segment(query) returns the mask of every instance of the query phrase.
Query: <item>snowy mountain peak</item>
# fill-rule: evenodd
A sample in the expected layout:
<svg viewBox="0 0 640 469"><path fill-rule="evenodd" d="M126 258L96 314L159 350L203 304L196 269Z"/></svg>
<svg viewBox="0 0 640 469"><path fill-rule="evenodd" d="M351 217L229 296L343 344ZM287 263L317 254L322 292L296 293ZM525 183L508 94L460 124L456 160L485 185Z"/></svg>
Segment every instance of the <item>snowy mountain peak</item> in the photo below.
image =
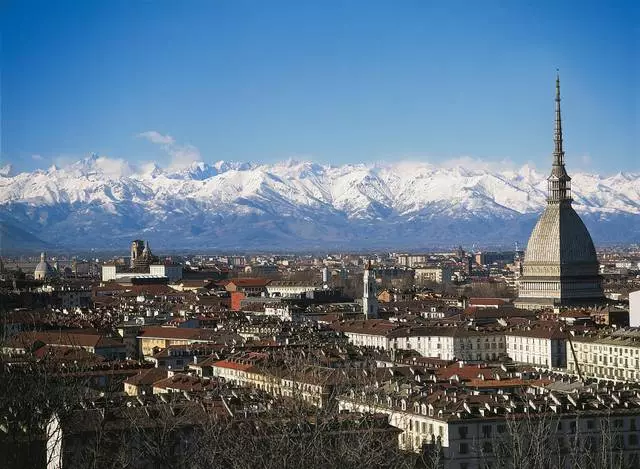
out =
<svg viewBox="0 0 640 469"><path fill-rule="evenodd" d="M0 177L11 177L13 174L13 168L11 164L7 164L5 165L0 167Z"/></svg>
<svg viewBox="0 0 640 469"><path fill-rule="evenodd" d="M132 167L126 161L93 155L64 168L13 175L5 173L0 181L0 206L15 223L35 236L48 237L60 244L83 242L88 246L123 242L129 238L144 235L156 244L173 243L177 246L241 246L254 244L264 247L257 239L268 240L274 247L321 246L327 243L355 247L369 247L386 243L416 247L443 241L458 243L471 238L480 243L484 241L525 242L532 226L546 202L546 175L527 165L516 169L492 170L479 164L458 163L439 165L421 162L406 162L333 166L291 159L273 165L221 161L211 164L199 161L179 170L165 170L153 163ZM572 173L574 205L598 240L627 240L640 238L640 174L622 173L608 177L582 173ZM602 220L607 220L609 228L620 222L621 230L605 229Z"/></svg>

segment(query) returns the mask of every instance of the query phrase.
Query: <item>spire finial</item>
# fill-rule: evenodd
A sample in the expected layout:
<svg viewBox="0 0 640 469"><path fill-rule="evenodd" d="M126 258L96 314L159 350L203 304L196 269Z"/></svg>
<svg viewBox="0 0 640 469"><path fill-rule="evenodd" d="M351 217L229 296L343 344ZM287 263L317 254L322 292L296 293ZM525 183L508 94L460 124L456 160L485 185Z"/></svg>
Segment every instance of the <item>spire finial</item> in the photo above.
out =
<svg viewBox="0 0 640 469"><path fill-rule="evenodd" d="M563 137L562 133L560 84L559 72L557 68L556 81L555 114L554 146L552 172L548 180L548 203L555 203L566 202L571 203L570 184L571 179L567 173L564 164Z"/></svg>
<svg viewBox="0 0 640 469"><path fill-rule="evenodd" d="M555 114L555 120L554 143L555 145L553 157L554 155L553 165L563 165L564 163L563 141L560 102L561 102L560 93L560 85L559 70L555 69L557 73L556 80Z"/></svg>

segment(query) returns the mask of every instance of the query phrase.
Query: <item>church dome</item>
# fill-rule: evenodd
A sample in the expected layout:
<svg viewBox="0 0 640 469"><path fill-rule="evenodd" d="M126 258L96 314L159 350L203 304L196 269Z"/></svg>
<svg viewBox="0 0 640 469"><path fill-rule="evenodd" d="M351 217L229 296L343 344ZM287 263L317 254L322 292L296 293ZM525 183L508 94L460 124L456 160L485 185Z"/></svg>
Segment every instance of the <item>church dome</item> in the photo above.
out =
<svg viewBox="0 0 640 469"><path fill-rule="evenodd" d="M46 253L42 252L41 255L41 260L37 265L34 272L34 278L37 280L43 280L47 278L53 277L55 275L55 271L51 265L47 262L46 257Z"/></svg>
<svg viewBox="0 0 640 469"><path fill-rule="evenodd" d="M525 266L534 264L571 265L581 265L586 266L590 264L597 267L598 263L595 248L591 237L585 225L573 208L569 205L564 206L558 204L547 206L533 230L528 243L525 256Z"/></svg>

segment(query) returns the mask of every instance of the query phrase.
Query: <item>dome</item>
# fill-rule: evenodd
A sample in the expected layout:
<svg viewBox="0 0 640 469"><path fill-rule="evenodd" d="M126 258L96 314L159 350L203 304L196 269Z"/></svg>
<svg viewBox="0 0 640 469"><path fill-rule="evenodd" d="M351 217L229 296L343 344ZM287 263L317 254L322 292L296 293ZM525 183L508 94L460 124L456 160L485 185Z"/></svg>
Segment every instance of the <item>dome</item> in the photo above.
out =
<svg viewBox="0 0 640 469"><path fill-rule="evenodd" d="M592 239L585 225L572 207L571 179L565 169L560 104L560 92L559 77L556 77L556 111L553 159L551 173L548 178L547 205L531 234L526 250L522 275L519 280L517 306L529 308L578 304L599 304L604 298L597 256Z"/></svg>
<svg viewBox="0 0 640 469"><path fill-rule="evenodd" d="M528 243L525 258L525 266L536 264L551 264L564 266L577 265L585 266L591 264L597 268L598 263L596 253L592 239L585 225L573 208L569 205L554 204L547 206L533 230Z"/></svg>
<svg viewBox="0 0 640 469"><path fill-rule="evenodd" d="M46 261L46 253L42 252L41 255L41 260L37 265L34 272L34 278L37 280L43 280L47 278L53 277L55 275L55 271L51 265Z"/></svg>

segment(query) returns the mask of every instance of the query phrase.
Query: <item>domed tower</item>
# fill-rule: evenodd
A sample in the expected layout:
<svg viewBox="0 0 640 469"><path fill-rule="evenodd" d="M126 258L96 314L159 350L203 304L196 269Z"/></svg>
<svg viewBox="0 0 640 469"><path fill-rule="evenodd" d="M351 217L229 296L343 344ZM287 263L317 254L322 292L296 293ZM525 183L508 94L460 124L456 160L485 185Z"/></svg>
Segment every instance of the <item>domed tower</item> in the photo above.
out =
<svg viewBox="0 0 640 469"><path fill-rule="evenodd" d="M516 305L526 308L538 308L548 306L566 306L580 304L595 304L604 301L602 285L596 253L592 239L584 223L572 207L571 188L571 179L565 169L560 104L560 83L558 75L556 82L554 150L551 173L548 179L548 189L547 206L534 228L530 237L525 254L522 276L519 283L519 293Z"/></svg>
<svg viewBox="0 0 640 469"><path fill-rule="evenodd" d="M37 265L34 271L34 279L39 280L43 280L51 278L55 276L55 271L50 264L46 261L46 253L42 252L40 261Z"/></svg>

